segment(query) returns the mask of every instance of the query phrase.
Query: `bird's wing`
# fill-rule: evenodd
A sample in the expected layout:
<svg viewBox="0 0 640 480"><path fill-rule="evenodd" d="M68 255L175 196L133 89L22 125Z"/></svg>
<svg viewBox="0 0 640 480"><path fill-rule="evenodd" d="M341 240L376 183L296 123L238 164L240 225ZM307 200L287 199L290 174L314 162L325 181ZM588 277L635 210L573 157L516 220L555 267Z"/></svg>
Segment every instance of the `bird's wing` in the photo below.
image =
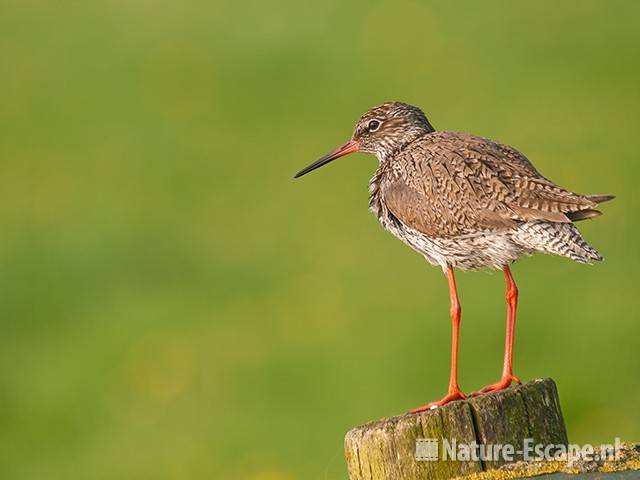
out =
<svg viewBox="0 0 640 480"><path fill-rule="evenodd" d="M493 231L507 229L519 221L542 220L565 223L571 222L573 214L582 219L596 214L594 208L597 204L592 198L574 193L560 187L542 176L525 156L513 148L479 137L453 132L438 132L426 136L410 146L393 159L381 184L382 195L389 211L406 225L430 236L449 237L483 231Z"/></svg>

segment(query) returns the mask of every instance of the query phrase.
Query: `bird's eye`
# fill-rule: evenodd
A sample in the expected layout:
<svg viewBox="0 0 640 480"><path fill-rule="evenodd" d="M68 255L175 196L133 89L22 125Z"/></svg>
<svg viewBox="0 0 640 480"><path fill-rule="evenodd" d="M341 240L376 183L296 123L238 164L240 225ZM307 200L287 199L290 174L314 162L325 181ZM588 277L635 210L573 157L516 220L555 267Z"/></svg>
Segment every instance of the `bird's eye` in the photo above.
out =
<svg viewBox="0 0 640 480"><path fill-rule="evenodd" d="M380 121L374 119L374 120L369 121L367 128L370 132L374 132L374 131L378 130L381 124Z"/></svg>

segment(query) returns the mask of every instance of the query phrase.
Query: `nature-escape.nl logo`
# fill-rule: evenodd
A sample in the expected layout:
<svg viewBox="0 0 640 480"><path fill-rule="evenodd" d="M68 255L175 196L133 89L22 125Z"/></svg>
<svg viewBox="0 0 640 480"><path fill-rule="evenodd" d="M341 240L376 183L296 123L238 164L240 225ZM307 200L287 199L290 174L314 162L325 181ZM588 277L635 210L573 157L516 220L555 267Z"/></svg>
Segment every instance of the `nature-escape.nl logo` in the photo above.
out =
<svg viewBox="0 0 640 480"><path fill-rule="evenodd" d="M579 459L608 460L617 460L622 445L620 439L616 437L614 443L601 445L596 448L590 444L549 444L537 443L531 438L524 438L522 445L504 444L482 444L474 441L470 443L459 442L455 439L442 438L441 441L435 438L417 439L416 444L415 457L417 461L497 461L512 462L516 460L532 461L541 460L563 460L570 461Z"/></svg>

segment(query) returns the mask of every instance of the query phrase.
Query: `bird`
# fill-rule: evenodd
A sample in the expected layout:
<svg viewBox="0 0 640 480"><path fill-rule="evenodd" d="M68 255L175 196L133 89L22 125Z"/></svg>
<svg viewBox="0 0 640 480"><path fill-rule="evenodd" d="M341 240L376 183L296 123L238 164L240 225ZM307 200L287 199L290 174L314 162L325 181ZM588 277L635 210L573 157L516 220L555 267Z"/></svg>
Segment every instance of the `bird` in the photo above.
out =
<svg viewBox="0 0 640 480"><path fill-rule="evenodd" d="M480 136L452 131L436 131L420 108L396 100L369 109L357 122L349 141L299 171L293 178L298 178L338 158L356 152L372 154L378 158L378 166L369 182L369 207L384 228L427 260L430 264L441 267L447 279L449 289L452 332L450 374L447 392L441 399L411 410L415 413L437 408L450 402L468 398L458 384L458 345L461 311L454 270L502 270L505 277L507 312L504 358L500 380L469 395L476 396L507 389L512 383L522 383L513 372L513 352L519 292L510 267L519 258L536 253L555 254L585 264L603 260L599 252L585 241L573 222L599 217L598 204L614 199L614 195L582 195L560 187L539 173L527 157L513 147Z"/></svg>

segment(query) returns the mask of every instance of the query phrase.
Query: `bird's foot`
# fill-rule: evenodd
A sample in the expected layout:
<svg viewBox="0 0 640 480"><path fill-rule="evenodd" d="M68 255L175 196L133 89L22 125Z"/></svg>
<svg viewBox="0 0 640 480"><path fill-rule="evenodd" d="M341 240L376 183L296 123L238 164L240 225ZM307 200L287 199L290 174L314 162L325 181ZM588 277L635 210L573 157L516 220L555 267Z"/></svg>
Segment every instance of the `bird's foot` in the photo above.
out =
<svg viewBox="0 0 640 480"><path fill-rule="evenodd" d="M522 383L519 378L511 374L502 377L499 382L489 385L477 391L470 394L471 397L476 397L481 395L498 391L505 389L510 386L514 382L520 384Z"/></svg>
<svg viewBox="0 0 640 480"><path fill-rule="evenodd" d="M431 402L423 406L410 410L409 414L410 413L417 413L429 410L435 409L448 403L452 401L459 400L465 400L466 398L465 394L457 387L454 388L449 390L449 392L441 399L437 401Z"/></svg>

